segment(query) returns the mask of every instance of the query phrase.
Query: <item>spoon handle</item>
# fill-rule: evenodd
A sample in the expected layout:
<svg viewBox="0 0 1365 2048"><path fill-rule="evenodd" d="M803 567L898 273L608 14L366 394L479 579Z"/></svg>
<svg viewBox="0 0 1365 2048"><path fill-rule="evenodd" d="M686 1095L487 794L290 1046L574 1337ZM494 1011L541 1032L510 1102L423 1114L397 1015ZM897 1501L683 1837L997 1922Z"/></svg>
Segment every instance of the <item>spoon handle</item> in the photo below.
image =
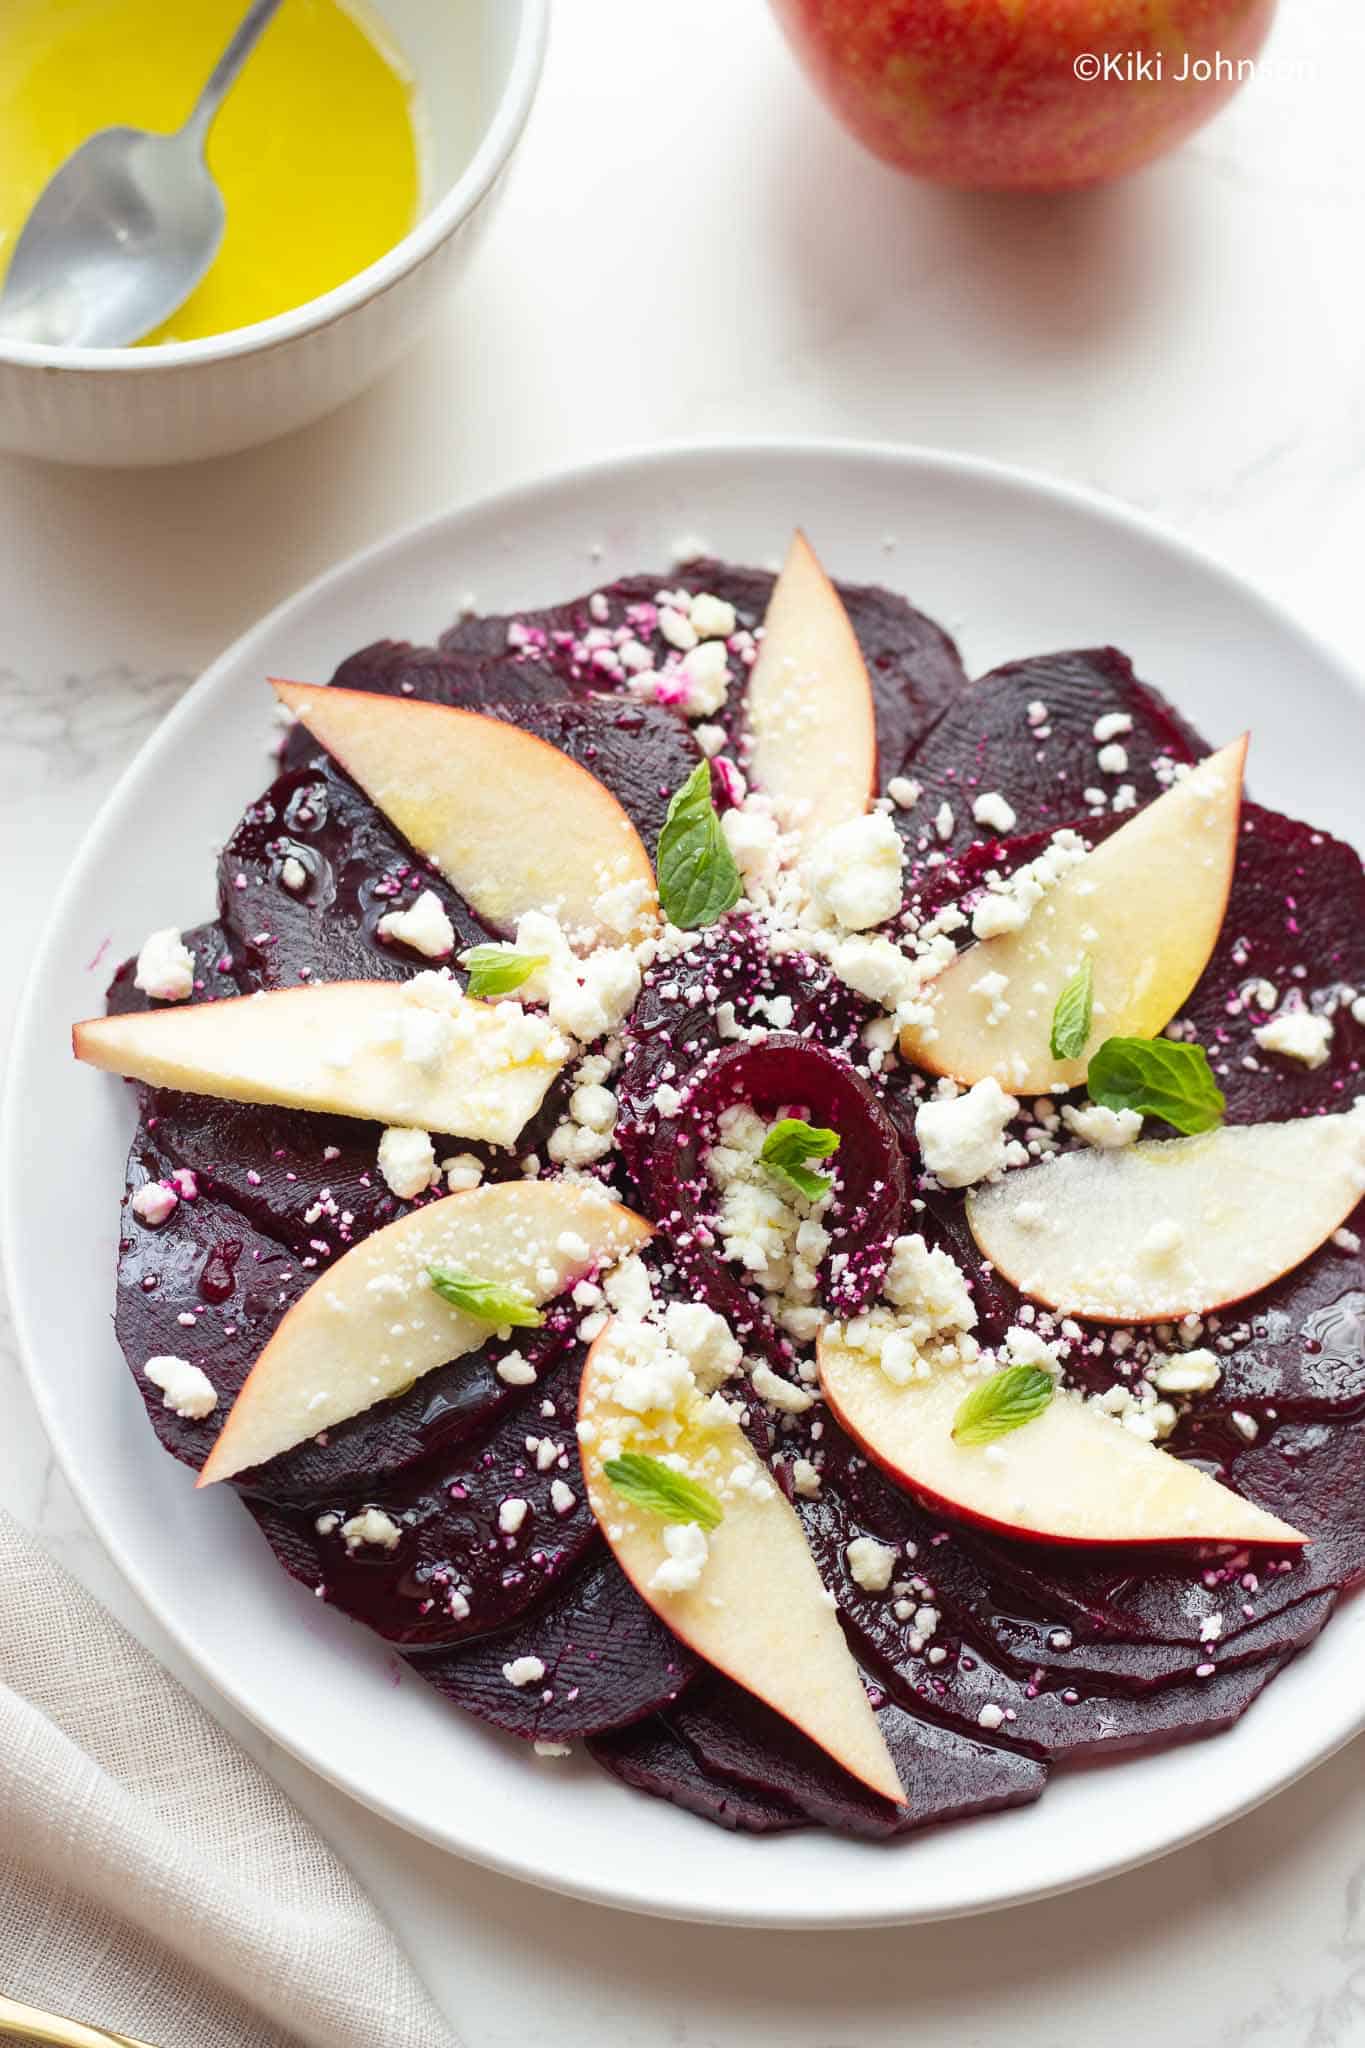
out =
<svg viewBox="0 0 1365 2048"><path fill-rule="evenodd" d="M278 9L282 0L254 0L211 73L183 131L194 135L202 142L223 100L262 33Z"/></svg>

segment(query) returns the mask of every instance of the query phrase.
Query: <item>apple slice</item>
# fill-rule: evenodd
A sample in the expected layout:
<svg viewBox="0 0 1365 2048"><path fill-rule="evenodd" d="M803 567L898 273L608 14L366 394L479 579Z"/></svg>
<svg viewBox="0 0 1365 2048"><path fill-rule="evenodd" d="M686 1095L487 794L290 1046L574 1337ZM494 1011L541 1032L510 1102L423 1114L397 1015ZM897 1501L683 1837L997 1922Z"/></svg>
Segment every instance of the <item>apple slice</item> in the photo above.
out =
<svg viewBox="0 0 1365 2048"><path fill-rule="evenodd" d="M797 531L769 602L759 654L749 678L746 707L751 781L783 807L793 827L809 842L825 830L865 812L877 786L877 744L872 691L862 653L841 600L802 532Z"/></svg>
<svg viewBox="0 0 1365 2048"><path fill-rule="evenodd" d="M1094 1014L1091 1049L1110 1036L1153 1037L1175 1016L1206 966L1221 928L1235 861L1246 736L1199 764L1052 884L1020 929L984 940L960 953L927 992L933 1018L902 1031L901 1050L915 1065L970 1085L991 1075L1014 1094L1036 1095L1083 1081L1087 1059L1054 1059L1049 1048L1054 1007L1062 989L1087 955L1093 964Z"/></svg>
<svg viewBox="0 0 1365 2048"><path fill-rule="evenodd" d="M832 1324L819 1340L820 1373L827 1401L840 1423L882 1469L917 1495L981 1525L1012 1536L1056 1543L1091 1545L1233 1543L1300 1545L1309 1539L1200 1471L1139 1437L1071 1390L1059 1390L1041 1415L989 1445L959 1445L951 1435L959 1407L979 1381L954 1368L934 1373L929 1379L896 1386L869 1354L847 1347Z"/></svg>
<svg viewBox="0 0 1365 2048"><path fill-rule="evenodd" d="M448 1267L521 1294L537 1305L554 1298L601 1265L613 1263L648 1240L651 1226L588 1184L548 1180L496 1183L434 1201L369 1236L318 1277L280 1323L237 1396L197 1484L204 1486L233 1477L400 1392L444 1363L480 1349L491 1334L490 1324L450 1305L432 1290L425 1277L430 1266Z"/></svg>
<svg viewBox="0 0 1365 2048"><path fill-rule="evenodd" d="M1365 1107L1351 1112L1257 1125L1227 1126L1198 1136L1142 1142L1117 1152L1086 1148L1012 1173L968 1196L967 1218L980 1251L1015 1288L1052 1308L1101 1322L1150 1323L1213 1310L1258 1292L1309 1257L1345 1221L1365 1192Z"/></svg>
<svg viewBox="0 0 1365 2048"><path fill-rule="evenodd" d="M571 1050L567 1041L544 1020L466 998L448 977L426 972L407 982L350 982L291 988L174 1009L91 1019L73 1027L73 1048L79 1060L151 1085L228 1100L335 1113L511 1146L536 1111Z"/></svg>
<svg viewBox="0 0 1365 2048"><path fill-rule="evenodd" d="M271 681L277 695L420 852L429 857L480 918L507 934L524 911L552 912L576 944L642 939L658 922L653 865L632 823L613 795L590 772L540 738L478 713L362 691ZM605 892L629 889L633 924L625 932L605 920L598 905Z"/></svg>
<svg viewBox="0 0 1365 2048"><path fill-rule="evenodd" d="M906 1796L795 1512L720 1402L708 1403L695 1389L665 1415L630 1411L616 1401L616 1381L630 1355L620 1322L613 1319L596 1339L585 1363L580 1389L580 1454L591 1508L620 1565L646 1603L697 1654L788 1719L861 1783L897 1805ZM665 1592L653 1582L667 1555L662 1537L668 1524L637 1506L610 1483L604 1469L619 1447L657 1458L682 1453L690 1471L722 1501L723 1519L710 1534L706 1561L696 1588Z"/></svg>

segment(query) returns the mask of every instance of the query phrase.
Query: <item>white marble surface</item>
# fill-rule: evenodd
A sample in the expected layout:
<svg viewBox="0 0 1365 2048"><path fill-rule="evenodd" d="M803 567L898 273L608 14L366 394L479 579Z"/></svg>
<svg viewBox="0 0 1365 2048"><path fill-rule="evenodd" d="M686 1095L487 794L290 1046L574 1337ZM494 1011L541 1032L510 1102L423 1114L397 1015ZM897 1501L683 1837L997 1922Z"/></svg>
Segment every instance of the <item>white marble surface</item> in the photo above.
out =
<svg viewBox="0 0 1365 2048"><path fill-rule="evenodd" d="M1365 473L1359 92L1365 80L1365 23L1354 0L1287 5L1274 50L1290 76L1262 80L1181 156L1123 188L1046 204L940 196L909 186L862 155L807 96L758 0L694 0L685 11L624 0L562 0L545 88L498 227L440 329L386 382L339 417L273 448L189 471L119 476L0 464L0 872L5 877L0 1043L8 1038L26 950L90 811L196 670L266 607L325 564L399 524L513 478L633 443L727 433L832 434L927 442L1026 463L1107 490L1168 520L1271 590L1365 668L1358 590ZM1365 2040L1365 1806L1361 1744L1219 1838L1093 1892L939 1929L810 1939L664 1927L541 1896L450 1861L367 1816L234 1722L383 1899L470 2048L739 2048L770 2040L817 2048L943 2043L1080 2048L1142 2032L1181 2048L1340 2048ZM0 1498L176 1668L181 1666L116 1577L52 1466L4 1327L0 1324Z"/></svg>

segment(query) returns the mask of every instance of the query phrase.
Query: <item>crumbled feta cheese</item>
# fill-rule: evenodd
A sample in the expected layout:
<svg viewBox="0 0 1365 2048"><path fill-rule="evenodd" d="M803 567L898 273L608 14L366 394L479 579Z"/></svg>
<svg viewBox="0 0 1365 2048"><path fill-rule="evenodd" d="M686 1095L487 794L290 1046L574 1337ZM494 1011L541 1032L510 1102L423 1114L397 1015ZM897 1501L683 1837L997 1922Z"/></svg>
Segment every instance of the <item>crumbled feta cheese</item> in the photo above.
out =
<svg viewBox="0 0 1365 2048"><path fill-rule="evenodd" d="M669 1524L662 1530L662 1540L666 1555L653 1574L649 1583L651 1588L666 1592L685 1592L694 1590L699 1583L709 1555L709 1545L706 1533L698 1524L689 1522L684 1524Z"/></svg>
<svg viewBox="0 0 1365 2048"><path fill-rule="evenodd" d="M687 1361L699 1390L708 1394L739 1367L743 1350L733 1336L725 1318L700 1302L672 1302L664 1311L664 1328L669 1342Z"/></svg>
<svg viewBox="0 0 1365 2048"><path fill-rule="evenodd" d="M872 1593L885 1591L890 1584L897 1554L896 1549L867 1536L859 1536L850 1541L845 1547L845 1557L851 1577L862 1590Z"/></svg>
<svg viewBox="0 0 1365 2048"><path fill-rule="evenodd" d="M176 1355L159 1355L148 1359L143 1367L144 1377L163 1392L163 1406L184 1419L202 1420L214 1411L219 1403L217 1391L201 1368Z"/></svg>
<svg viewBox="0 0 1365 2048"><path fill-rule="evenodd" d="M551 1484L550 1494L551 1506L556 1514L563 1515L571 1511L576 1503L576 1497L570 1487L564 1480L557 1478Z"/></svg>
<svg viewBox="0 0 1365 2048"><path fill-rule="evenodd" d="M546 1667L540 1658L526 1654L503 1665L501 1674L509 1684L517 1688L540 1682L546 1676Z"/></svg>
<svg viewBox="0 0 1365 2048"><path fill-rule="evenodd" d="M986 1077L963 1095L922 1104L916 1115L916 1134L925 1166L946 1187L968 1187L1005 1167L1007 1155L1005 1130L1019 1106L1015 1098L1006 1094L993 1077Z"/></svg>
<svg viewBox="0 0 1365 2048"><path fill-rule="evenodd" d="M144 1224L155 1227L163 1223L178 1206L179 1197L172 1189L159 1182L149 1182L137 1190L131 1199L130 1207L134 1215Z"/></svg>
<svg viewBox="0 0 1365 2048"><path fill-rule="evenodd" d="M972 806L973 817L976 822L1000 834L1010 833L1018 822L1016 813L1003 796L997 792L986 792L976 798Z"/></svg>
<svg viewBox="0 0 1365 2048"><path fill-rule="evenodd" d="M921 785L908 777L892 777L887 784L887 793L896 809L911 810L918 803L921 792Z"/></svg>
<svg viewBox="0 0 1365 2048"><path fill-rule="evenodd" d="M1101 747L1097 755L1097 762L1100 769L1104 774L1120 775L1126 773L1129 765L1128 751L1120 744L1114 742Z"/></svg>
<svg viewBox="0 0 1365 2048"><path fill-rule="evenodd" d="M1133 719L1126 713L1107 713L1096 720L1093 727L1093 736L1098 743L1103 744L1127 735L1133 730Z"/></svg>
<svg viewBox="0 0 1365 2048"><path fill-rule="evenodd" d="M945 842L951 838L955 827L955 818L953 808L945 799L940 805L934 820L934 829L939 839Z"/></svg>
<svg viewBox="0 0 1365 2048"><path fill-rule="evenodd" d="M806 859L806 875L815 907L827 919L848 930L863 930L885 922L901 910L904 846L890 817L885 812L870 812L829 829L817 839Z"/></svg>
<svg viewBox="0 0 1365 2048"><path fill-rule="evenodd" d="M1223 1368L1220 1359L1210 1350L1201 1348L1163 1358L1152 1373L1152 1382L1160 1392L1180 1394L1208 1392L1217 1387Z"/></svg>
<svg viewBox="0 0 1365 2048"><path fill-rule="evenodd" d="M813 1405L815 1396L809 1389L795 1384L781 1377L764 1361L760 1361L751 1371L750 1382L757 1394L767 1403L788 1413L797 1414L805 1412Z"/></svg>
<svg viewBox="0 0 1365 2048"><path fill-rule="evenodd" d="M194 958L189 948L184 945L179 928L171 927L150 933L138 955L134 977L134 987L155 1000L170 1001L184 1000L194 992Z"/></svg>
<svg viewBox="0 0 1365 2048"><path fill-rule="evenodd" d="M1074 830L1065 827L1054 834L1045 851L1005 878L996 878L972 914L973 936L984 940L1022 929L1043 897L1067 873L1086 858L1086 847Z"/></svg>
<svg viewBox="0 0 1365 2048"><path fill-rule="evenodd" d="M497 1376L509 1385L520 1386L535 1384L536 1371L520 1351L513 1350L506 1353L496 1366Z"/></svg>
<svg viewBox="0 0 1365 2048"><path fill-rule="evenodd" d="M439 1177L432 1140L428 1132L401 1127L388 1127L382 1134L378 1150L378 1167L390 1191L399 1199L410 1200L425 1192Z"/></svg>
<svg viewBox="0 0 1365 2048"><path fill-rule="evenodd" d="M1253 1038L1262 1049L1288 1057L1311 1069L1321 1068L1329 1059L1333 1033L1333 1021L1331 1017L1300 1009L1284 1011L1253 1031Z"/></svg>
<svg viewBox="0 0 1365 2048"><path fill-rule="evenodd" d="M688 615L691 626L702 640L727 639L735 632L737 621L735 609L732 604L709 593L700 593L692 598Z"/></svg>
<svg viewBox="0 0 1365 2048"><path fill-rule="evenodd" d="M1004 1710L997 1704L989 1702L982 1706L978 1715L978 1725L987 1732L994 1732L1001 1727L1005 1719Z"/></svg>
<svg viewBox="0 0 1365 2048"><path fill-rule="evenodd" d="M1143 1119L1139 1112L1129 1109L1114 1111L1102 1105L1088 1104L1082 1107L1062 1106L1062 1118L1068 1129L1090 1146L1105 1150L1119 1149L1132 1143L1140 1133Z"/></svg>
<svg viewBox="0 0 1365 2048"><path fill-rule="evenodd" d="M685 652L697 647L699 635L689 619L682 611L671 605L664 605L658 612L658 628L663 638L675 649Z"/></svg>
<svg viewBox="0 0 1365 2048"><path fill-rule="evenodd" d="M445 1175L447 1188L450 1193L470 1191L481 1184L484 1173L483 1162L473 1153L461 1153L440 1162L440 1170Z"/></svg>
<svg viewBox="0 0 1365 2048"><path fill-rule="evenodd" d="M454 950L456 935L451 921L434 891L428 889L421 892L412 906L383 915L377 927L381 936L396 940L432 959L445 957Z"/></svg>
<svg viewBox="0 0 1365 2048"><path fill-rule="evenodd" d="M401 1528L386 1512L374 1507L368 1507L342 1523L341 1532L349 1552L367 1546L391 1551L397 1548L401 1538Z"/></svg>
<svg viewBox="0 0 1365 2048"><path fill-rule="evenodd" d="M295 855L286 856L281 866L280 877L283 886L291 892L297 894L305 888L308 878L308 871L303 862Z"/></svg>
<svg viewBox="0 0 1365 2048"><path fill-rule="evenodd" d="M617 1098L612 1091L599 1083L584 1083L575 1088L570 1099L570 1114L575 1122L586 1129L600 1133L609 1132L614 1126L618 1112Z"/></svg>
<svg viewBox="0 0 1365 2048"><path fill-rule="evenodd" d="M514 1535L519 1532L529 1511L529 1504L524 1498L513 1497L502 1500L498 1513L498 1525L501 1532L508 1535Z"/></svg>
<svg viewBox="0 0 1365 2048"><path fill-rule="evenodd" d="M690 719L708 718L724 705L728 693L730 677L728 657L724 643L719 640L708 640L685 655L676 672L676 679L684 687L679 703L684 715Z"/></svg>
<svg viewBox="0 0 1365 2048"><path fill-rule="evenodd" d="M806 1498L818 1497L821 1487L821 1476L816 1466L810 1460L802 1458L795 1461L792 1466L792 1483L796 1494Z"/></svg>

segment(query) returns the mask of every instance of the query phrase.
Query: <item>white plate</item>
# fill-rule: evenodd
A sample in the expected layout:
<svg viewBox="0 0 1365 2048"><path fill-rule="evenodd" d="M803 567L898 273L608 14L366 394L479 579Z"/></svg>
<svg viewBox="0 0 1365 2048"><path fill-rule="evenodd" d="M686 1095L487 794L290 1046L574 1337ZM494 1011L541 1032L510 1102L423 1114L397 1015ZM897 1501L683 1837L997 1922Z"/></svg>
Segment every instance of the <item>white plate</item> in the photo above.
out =
<svg viewBox="0 0 1365 2048"><path fill-rule="evenodd" d="M1344 835L1357 819L1365 698L1343 665L1261 597L1172 538L1111 504L985 464L929 454L834 445L732 446L641 455L530 486L434 521L333 571L262 622L211 668L152 739L96 820L54 912L17 1033L8 1099L9 1282L34 1393L67 1477L129 1582L206 1676L275 1740L357 1798L413 1832L509 1874L600 1901L664 1915L758 1925L849 1926L933 1919L1002 1905L1097 1879L1163 1853L1234 1818L1329 1755L1364 1724L1365 1601L1352 1604L1229 1736L1152 1757L1060 1775L1038 1806L878 1849L818 1832L765 1842L733 1837L609 1781L586 1763L546 1763L442 1703L375 1641L290 1583L226 1489L196 1498L188 1472L158 1450L111 1332L118 1203L133 1111L124 1090L69 1058L66 1023L97 1008L105 971L153 926L211 915L213 848L268 779L266 672L323 681L343 654L378 636L435 637L471 591L484 609L554 601L624 571L666 564L694 536L734 561L771 561L799 519L836 575L899 588L959 635L969 672L1034 652L1113 640L1217 742L1252 724L1254 792ZM110 941L98 976L87 964Z"/></svg>

